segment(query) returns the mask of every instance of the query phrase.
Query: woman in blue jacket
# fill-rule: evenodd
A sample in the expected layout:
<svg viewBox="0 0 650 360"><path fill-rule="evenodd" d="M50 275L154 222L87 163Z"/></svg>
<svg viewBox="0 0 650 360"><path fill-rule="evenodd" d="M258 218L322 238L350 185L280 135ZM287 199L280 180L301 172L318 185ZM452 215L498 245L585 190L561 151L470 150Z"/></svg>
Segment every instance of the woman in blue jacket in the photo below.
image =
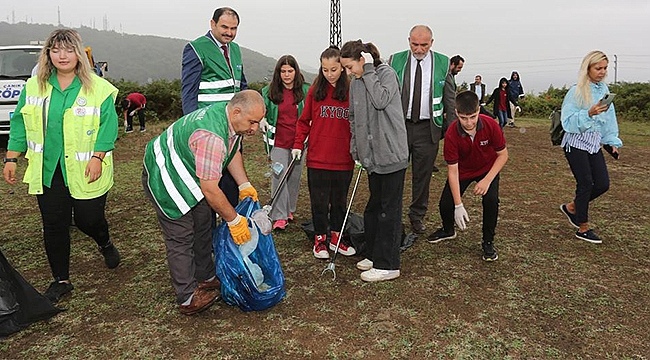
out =
<svg viewBox="0 0 650 360"><path fill-rule="evenodd" d="M567 217L572 225L578 229L575 235L578 239L593 243L602 243L601 238L589 227L588 218L588 212L589 202L604 194L609 188L609 177L601 146L602 145L609 147L613 156L618 159L618 149L623 145L618 136L618 127L614 106L599 103L604 95L610 92L603 80L607 74L608 58L603 52L596 50L588 53L584 58L581 65L577 84L571 87L565 96L562 107L562 125L565 131L561 145L564 149L566 157L576 181L576 188L574 200L569 203L561 205L560 209Z"/></svg>

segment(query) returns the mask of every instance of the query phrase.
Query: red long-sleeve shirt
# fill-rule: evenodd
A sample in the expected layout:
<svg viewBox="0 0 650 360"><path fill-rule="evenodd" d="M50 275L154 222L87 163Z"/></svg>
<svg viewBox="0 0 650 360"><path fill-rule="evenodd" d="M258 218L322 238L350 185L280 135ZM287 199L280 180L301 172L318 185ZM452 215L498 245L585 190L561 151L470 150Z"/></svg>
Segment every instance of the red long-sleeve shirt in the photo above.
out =
<svg viewBox="0 0 650 360"><path fill-rule="evenodd" d="M309 90L306 97L303 112L297 123L296 132L293 148L302 150L304 141L308 136L307 167L316 169L329 170L353 170L354 162L350 153L351 132L348 118L349 114L349 100L340 101L333 98L334 87L328 87L328 95L321 101L315 101L314 96L314 85Z"/></svg>

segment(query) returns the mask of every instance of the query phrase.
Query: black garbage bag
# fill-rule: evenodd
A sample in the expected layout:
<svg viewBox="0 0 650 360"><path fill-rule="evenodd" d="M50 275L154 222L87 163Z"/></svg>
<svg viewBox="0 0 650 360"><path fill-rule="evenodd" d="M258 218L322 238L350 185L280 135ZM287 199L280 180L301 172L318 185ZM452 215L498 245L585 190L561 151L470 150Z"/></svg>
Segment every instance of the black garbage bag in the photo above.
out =
<svg viewBox="0 0 650 360"><path fill-rule="evenodd" d="M23 329L35 322L51 318L62 310L56 307L46 298L42 295L17 272L0 250L0 337L5 337Z"/></svg>
<svg viewBox="0 0 650 360"><path fill-rule="evenodd" d="M365 249L364 223L362 215L351 212L348 216L343 234L343 241L352 245L355 249L357 254L362 254ZM405 227L402 224L402 239L400 247L402 252L413 245L417 238L417 235L413 233L406 234L404 230ZM311 220L310 220L301 224L302 228L306 235L309 241L313 243L315 234L313 224ZM328 233L328 242L329 240L329 230Z"/></svg>

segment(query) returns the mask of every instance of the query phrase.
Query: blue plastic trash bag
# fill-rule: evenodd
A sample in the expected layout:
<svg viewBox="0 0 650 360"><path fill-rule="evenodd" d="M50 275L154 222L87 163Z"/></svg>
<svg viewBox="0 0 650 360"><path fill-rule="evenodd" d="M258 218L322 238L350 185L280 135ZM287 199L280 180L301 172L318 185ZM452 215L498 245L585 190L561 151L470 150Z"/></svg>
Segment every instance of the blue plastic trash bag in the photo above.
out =
<svg viewBox="0 0 650 360"><path fill-rule="evenodd" d="M249 228L251 232L251 241L239 246L234 243L226 223L224 220L213 232L213 246L215 255L216 273L221 282L221 296L227 304L237 306L244 311L258 311L267 309L278 303L285 296L284 277L278 255L275 248L272 235L262 233L255 222L249 221ZM240 202L236 208L237 212L248 219L253 212L260 209L259 202L255 202L249 197ZM257 241L256 247L254 242Z"/></svg>

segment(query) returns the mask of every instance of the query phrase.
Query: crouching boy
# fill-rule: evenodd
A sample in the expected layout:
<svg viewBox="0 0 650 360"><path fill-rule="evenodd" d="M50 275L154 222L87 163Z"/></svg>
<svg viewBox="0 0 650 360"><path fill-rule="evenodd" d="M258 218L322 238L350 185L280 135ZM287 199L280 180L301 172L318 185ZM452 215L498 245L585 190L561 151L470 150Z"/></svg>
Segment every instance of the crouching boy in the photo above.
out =
<svg viewBox="0 0 650 360"><path fill-rule="evenodd" d="M429 235L428 242L433 243L456 238L457 234L454 228L454 221L460 230L465 230L469 218L462 202L462 195L472 182L476 182L473 193L482 197L483 216L482 239L483 261L494 261L499 258L493 244L498 215L499 201L499 173L509 158L503 133L498 123L493 119L485 115L479 114L479 100L475 93L466 90L456 96L456 106L457 120L451 123L445 135L444 148L444 158L448 165L448 178L440 198L439 209L442 220L442 228Z"/></svg>

